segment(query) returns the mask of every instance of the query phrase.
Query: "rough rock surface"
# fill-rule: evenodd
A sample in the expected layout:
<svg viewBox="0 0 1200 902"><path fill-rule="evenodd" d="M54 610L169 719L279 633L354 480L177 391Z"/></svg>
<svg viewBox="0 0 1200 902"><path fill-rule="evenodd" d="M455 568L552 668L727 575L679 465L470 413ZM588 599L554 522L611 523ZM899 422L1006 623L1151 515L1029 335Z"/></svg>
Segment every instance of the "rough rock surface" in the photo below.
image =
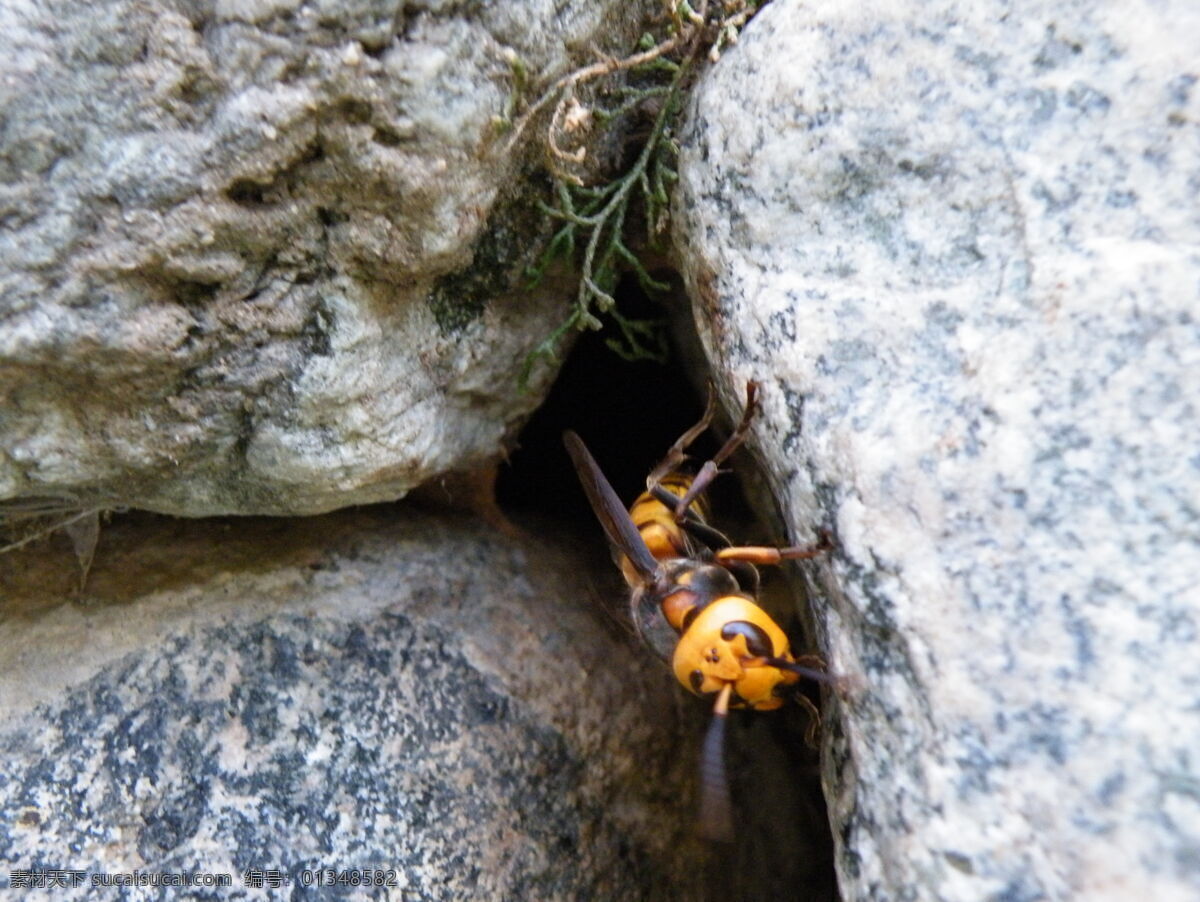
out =
<svg viewBox="0 0 1200 902"><path fill-rule="evenodd" d="M754 441L797 542L824 525L836 533L837 553L811 571L824 597L816 612L833 667L848 677L826 775L843 895L865 900L1193 899L1200 882L1200 654L1200 456L1200 87L1200 9L1184 1L1118 7L1079 2L889 4L775 0L754 20L700 88L683 145L678 237L703 339L732 406L748 377L763 380L765 408Z"/></svg>
<svg viewBox="0 0 1200 902"><path fill-rule="evenodd" d="M292 878L289 889L247 889L244 898L327 898L338 889L301 886L303 869L395 869L395 888L345 889L336 898L479 899L688 898L695 885L689 868L694 742L680 745L673 691L662 670L599 619L583 584L593 569L546 541L507 540L482 527L405 508L375 509L288 524L277 521L187 522L142 516L105 531L85 599L65 603L71 582L65 546L9 558L0 580L4 624L0 642L0 856L8 870L63 868L85 871L85 887L30 898L112 898L86 885L100 873L228 873L239 890L248 869L274 870ZM178 898L179 890L161 889L137 898Z"/></svg>
<svg viewBox="0 0 1200 902"><path fill-rule="evenodd" d="M513 189L522 144L501 128L520 83L559 74L596 46L618 50L632 42L645 4L585 1L481 4L416 3L399 0L227 0L146 5L130 0L43 3L15 0L0 6L0 464L0 499L43 495L185 514L307 513L396 497L434 476L496 458L505 439L539 400L552 371L540 366L527 393L515 389L524 358L562 320L564 289L552 279L530 292L522 274L548 224Z"/></svg>

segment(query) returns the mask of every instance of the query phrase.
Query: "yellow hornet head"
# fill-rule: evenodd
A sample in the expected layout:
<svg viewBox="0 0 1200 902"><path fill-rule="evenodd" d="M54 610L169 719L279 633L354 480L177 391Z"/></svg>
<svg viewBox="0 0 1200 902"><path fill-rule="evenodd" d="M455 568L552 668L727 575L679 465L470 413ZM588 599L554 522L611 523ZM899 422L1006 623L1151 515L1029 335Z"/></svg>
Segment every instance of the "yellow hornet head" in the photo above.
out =
<svg viewBox="0 0 1200 902"><path fill-rule="evenodd" d="M754 659L779 658L791 661L787 636L768 614L746 597L731 595L716 600L699 610L680 638L673 657L673 671L683 686L698 695L707 695L718 692L727 684L731 684L740 702L735 701L735 706L746 706L759 710L769 710L779 707L784 700L775 693L777 685L797 683L798 675Z"/></svg>

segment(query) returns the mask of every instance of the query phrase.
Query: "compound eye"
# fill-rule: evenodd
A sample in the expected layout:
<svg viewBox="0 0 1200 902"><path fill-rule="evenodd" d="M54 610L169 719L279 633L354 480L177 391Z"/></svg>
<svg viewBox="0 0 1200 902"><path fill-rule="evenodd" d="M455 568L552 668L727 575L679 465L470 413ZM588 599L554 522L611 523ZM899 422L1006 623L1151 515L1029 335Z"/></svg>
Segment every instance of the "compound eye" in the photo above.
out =
<svg viewBox="0 0 1200 902"><path fill-rule="evenodd" d="M773 657L774 649L769 635L760 627L748 621L730 621L721 629L721 638L731 642L737 635L745 638L747 650L752 655L758 657Z"/></svg>

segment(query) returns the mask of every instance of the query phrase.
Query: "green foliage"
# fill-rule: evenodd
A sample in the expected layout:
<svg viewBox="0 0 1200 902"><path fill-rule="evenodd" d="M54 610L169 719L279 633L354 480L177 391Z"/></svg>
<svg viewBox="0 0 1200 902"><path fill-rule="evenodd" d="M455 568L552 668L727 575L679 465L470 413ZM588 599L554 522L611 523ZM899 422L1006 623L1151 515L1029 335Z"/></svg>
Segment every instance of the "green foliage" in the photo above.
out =
<svg viewBox="0 0 1200 902"><path fill-rule="evenodd" d="M527 356L520 379L523 387L538 361L555 361L560 341L572 331L602 329L607 321L616 327L617 335L607 341L609 347L626 359L666 359L665 325L660 320L628 318L617 306L613 292L621 272L633 272L648 295L667 290L667 286L653 279L631 245L627 230L636 209L642 213L647 229L646 245L653 248L668 225L670 185L676 180L675 163L677 150L672 133L684 93L702 59L717 61L722 47L736 42L739 31L767 0L696 0L666 0L665 35L642 34L635 53L623 59L606 58L561 77L512 124L509 140L514 143L528 123L549 106L555 104L544 142L553 189L552 200L541 209L560 225L529 274L535 284L555 260L575 261L580 273L577 293L567 318ZM557 138L587 131L593 121L608 129L610 137L647 108L657 105L652 127L633 163L613 177L601 176L599 184L587 184L574 172L586 159L586 147L567 152L560 147ZM579 104L575 89L598 79L612 80L617 73L624 73L625 83L607 96L616 98L613 104L590 109ZM514 73L514 88L523 93L529 82Z"/></svg>
<svg viewBox="0 0 1200 902"><path fill-rule="evenodd" d="M631 205L640 200L649 245L656 245L668 218L670 186L677 178L674 167L676 149L670 130L680 107L681 87L690 66L659 57L632 71L637 75L670 74L670 82L646 87L627 86L617 91L618 105L595 113L601 123L617 122L649 103L658 102L659 109L648 137L631 166L612 180L595 186L575 184L559 174L554 174L554 203L541 205L544 212L561 224L528 274L535 285L553 261L578 259L580 275L575 299L569 317L527 356L520 379L524 385L538 360L555 360L559 343L571 330L602 329L606 318L620 333L605 343L624 359L665 361L668 352L662 320L629 318L619 310L613 292L621 272L632 271L648 295L669 290L667 285L654 279L629 244L626 229L632 215Z"/></svg>
<svg viewBox="0 0 1200 902"><path fill-rule="evenodd" d="M498 134L508 133L513 129L516 112L525 99L530 87L530 74L524 61L514 53L507 59L510 72L511 88L501 113L492 118L492 126Z"/></svg>

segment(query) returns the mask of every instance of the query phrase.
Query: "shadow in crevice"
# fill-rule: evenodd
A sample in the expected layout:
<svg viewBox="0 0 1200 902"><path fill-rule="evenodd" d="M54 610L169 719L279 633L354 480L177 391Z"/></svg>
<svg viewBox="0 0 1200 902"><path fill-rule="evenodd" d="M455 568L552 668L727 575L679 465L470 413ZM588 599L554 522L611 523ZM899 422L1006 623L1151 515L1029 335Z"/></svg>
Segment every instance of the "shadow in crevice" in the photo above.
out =
<svg viewBox="0 0 1200 902"><path fill-rule="evenodd" d="M681 433L698 420L704 409L704 373L687 373L681 364L628 363L606 347L603 332L582 335L546 401L521 434L518 447L500 473L497 489L500 506L519 523L561 523L565 529L595 543L599 555L605 555L603 534L583 494L562 442L563 429L579 432L620 497L628 503L644 489L646 475ZM726 752L736 810L736 841L732 847L711 846L705 867L706 898L728 902L744 899L837 901L830 830L819 777L817 753L804 744L806 716L798 705L769 713L739 712L732 714ZM716 481L711 499L715 524L739 542L770 542L770 531L757 521L744 499L737 479L725 477ZM805 648L790 582L777 573L764 572L764 588L759 600L786 628L795 646ZM707 459L730 424L720 416L715 430L698 441L693 449L698 460ZM614 593L619 597L598 602L620 609L625 590L614 569L612 580L597 588L597 595ZM695 708L698 735L708 717L701 702L679 689L680 703ZM731 467L743 477L753 469L749 455L738 454ZM622 303L637 289L626 280ZM684 334L685 346L695 342ZM665 667L663 679L673 680Z"/></svg>

